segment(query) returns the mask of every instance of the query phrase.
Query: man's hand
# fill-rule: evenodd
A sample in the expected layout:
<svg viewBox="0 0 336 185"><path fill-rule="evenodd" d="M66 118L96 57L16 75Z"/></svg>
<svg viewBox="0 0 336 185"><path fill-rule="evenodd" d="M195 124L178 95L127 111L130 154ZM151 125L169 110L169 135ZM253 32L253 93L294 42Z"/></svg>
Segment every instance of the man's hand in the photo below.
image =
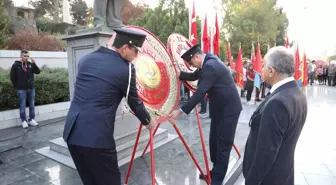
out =
<svg viewBox="0 0 336 185"><path fill-rule="evenodd" d="M30 57L32 63L35 63L35 60L34 59Z"/></svg>
<svg viewBox="0 0 336 185"><path fill-rule="evenodd" d="M172 120L176 120L181 116L182 112L182 111L178 109L179 110L174 110L170 115L170 119Z"/></svg>
<svg viewBox="0 0 336 185"><path fill-rule="evenodd" d="M146 125L147 130L148 129L153 129L151 130L155 129L156 125L157 125L156 121L152 119L148 125Z"/></svg>

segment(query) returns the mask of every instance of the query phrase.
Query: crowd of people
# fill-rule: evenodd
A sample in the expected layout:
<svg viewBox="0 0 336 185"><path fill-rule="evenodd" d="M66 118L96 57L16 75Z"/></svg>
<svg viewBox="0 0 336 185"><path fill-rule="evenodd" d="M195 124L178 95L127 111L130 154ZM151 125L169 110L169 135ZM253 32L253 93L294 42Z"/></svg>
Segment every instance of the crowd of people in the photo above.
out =
<svg viewBox="0 0 336 185"><path fill-rule="evenodd" d="M311 85L315 83L316 80L319 85L321 85L336 86L336 66L334 63L326 64L318 63L314 60L312 60L308 65L308 74L309 84Z"/></svg>

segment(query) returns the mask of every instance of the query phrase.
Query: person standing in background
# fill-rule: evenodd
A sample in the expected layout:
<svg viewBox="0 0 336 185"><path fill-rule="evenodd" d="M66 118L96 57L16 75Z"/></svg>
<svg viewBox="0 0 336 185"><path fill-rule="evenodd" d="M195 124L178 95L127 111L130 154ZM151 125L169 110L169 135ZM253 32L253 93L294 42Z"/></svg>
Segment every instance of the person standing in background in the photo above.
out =
<svg viewBox="0 0 336 185"><path fill-rule="evenodd" d="M323 84L326 85L327 85L328 73L328 65L325 65L323 68Z"/></svg>
<svg viewBox="0 0 336 185"><path fill-rule="evenodd" d="M26 50L21 50L21 61L15 61L11 69L10 74L10 78L12 83L16 90L18 96L19 102L19 107L20 117L22 124L22 128L28 128L28 125L34 126L38 126L38 124L35 120L35 87L34 74L40 74L40 69L36 64L34 59L29 56L29 52ZM28 123L26 117L26 103L28 97L29 109L29 118Z"/></svg>
<svg viewBox="0 0 336 185"><path fill-rule="evenodd" d="M244 98L245 96L246 86L247 80L246 75L247 61L244 61L243 66L243 75L244 83L244 87L245 88L241 89L241 97Z"/></svg>
<svg viewBox="0 0 336 185"><path fill-rule="evenodd" d="M254 103L250 101L251 99L252 94L254 87L254 81L255 73L253 69L253 64L249 64L246 72L246 80L247 78L246 85L247 94L246 97L247 103L248 105L252 105Z"/></svg>
<svg viewBox="0 0 336 185"><path fill-rule="evenodd" d="M308 65L308 81L311 86L314 82L315 68L315 60L311 60L313 61Z"/></svg>

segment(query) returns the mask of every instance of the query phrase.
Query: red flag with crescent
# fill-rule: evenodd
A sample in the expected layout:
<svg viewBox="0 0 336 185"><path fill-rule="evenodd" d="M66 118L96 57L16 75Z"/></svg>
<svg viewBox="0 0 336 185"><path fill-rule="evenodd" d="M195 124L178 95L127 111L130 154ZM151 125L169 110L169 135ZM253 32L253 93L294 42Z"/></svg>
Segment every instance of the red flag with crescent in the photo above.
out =
<svg viewBox="0 0 336 185"><path fill-rule="evenodd" d="M241 88L245 87L244 86L243 69L243 64L242 53L242 49L240 46L237 59L236 64L236 73L235 80L237 85Z"/></svg>
<svg viewBox="0 0 336 185"><path fill-rule="evenodd" d="M191 23L190 42L194 45L196 45L198 42L197 27L196 17L195 8L195 3L193 0L193 5L191 17Z"/></svg>

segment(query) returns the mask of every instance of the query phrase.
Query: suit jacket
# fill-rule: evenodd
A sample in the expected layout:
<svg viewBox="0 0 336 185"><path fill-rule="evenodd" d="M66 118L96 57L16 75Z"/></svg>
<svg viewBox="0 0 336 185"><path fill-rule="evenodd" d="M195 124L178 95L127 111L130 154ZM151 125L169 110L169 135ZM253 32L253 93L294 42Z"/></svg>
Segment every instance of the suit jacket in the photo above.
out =
<svg viewBox="0 0 336 185"><path fill-rule="evenodd" d="M294 185L294 155L296 144L306 119L307 111L307 99L295 81L291 81L282 85L263 101L253 114L250 120L250 125L251 129L247 140L243 165L243 172L246 185L256 185L260 184L265 185Z"/></svg>
<svg viewBox="0 0 336 185"><path fill-rule="evenodd" d="M236 86L229 69L218 57L211 53L207 53L204 59L204 61L201 69L197 70L193 73L181 72L179 79L182 80L193 81L198 80L197 89L193 95L181 108L188 115L194 107L199 103L206 93L208 94L209 102L209 108L212 119L221 118L231 115L236 114L241 112L242 108L241 102Z"/></svg>
<svg viewBox="0 0 336 185"><path fill-rule="evenodd" d="M110 149L115 148L115 143L113 135L114 131L114 123L117 109L123 97L126 96L129 78L129 62L121 58L117 52L101 46L99 49L85 56L79 61L78 68L78 73L76 79L73 99L67 115L64 129L63 138L70 144L86 147L97 148L103 148ZM143 102L138 97L136 85L136 76L134 67L132 63L130 89L128 99L128 103L130 107L142 124L147 125L150 121L150 117L144 106Z"/></svg>

